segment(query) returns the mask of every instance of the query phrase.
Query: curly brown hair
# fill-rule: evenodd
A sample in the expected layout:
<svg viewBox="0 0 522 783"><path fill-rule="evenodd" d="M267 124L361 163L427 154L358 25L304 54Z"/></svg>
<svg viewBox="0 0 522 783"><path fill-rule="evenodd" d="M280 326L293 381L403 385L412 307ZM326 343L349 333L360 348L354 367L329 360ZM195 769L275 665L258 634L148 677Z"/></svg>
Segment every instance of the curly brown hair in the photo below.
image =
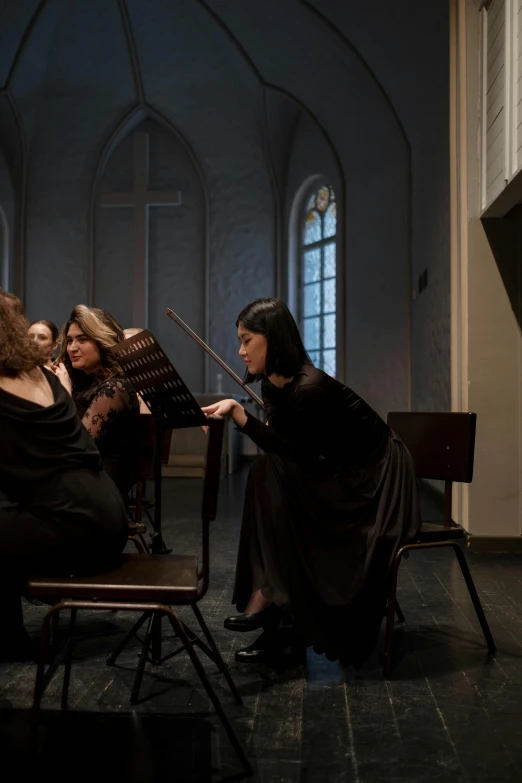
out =
<svg viewBox="0 0 522 783"><path fill-rule="evenodd" d="M122 372L121 368L109 349L124 339L122 328L114 318L107 312L98 308L93 308L80 304L73 309L67 321L61 330L59 340L61 345L60 352L54 363L64 362L72 381L73 391L83 388L86 383L86 375L83 371L74 369L67 351L67 334L71 325L75 324L81 329L83 334L97 346L100 352L101 365L97 374L103 375L105 379L109 379Z"/></svg>
<svg viewBox="0 0 522 783"><path fill-rule="evenodd" d="M18 297L0 289L0 376L14 378L33 369L42 364L42 358L39 350L35 343L28 335L29 324L25 316L22 303Z"/></svg>

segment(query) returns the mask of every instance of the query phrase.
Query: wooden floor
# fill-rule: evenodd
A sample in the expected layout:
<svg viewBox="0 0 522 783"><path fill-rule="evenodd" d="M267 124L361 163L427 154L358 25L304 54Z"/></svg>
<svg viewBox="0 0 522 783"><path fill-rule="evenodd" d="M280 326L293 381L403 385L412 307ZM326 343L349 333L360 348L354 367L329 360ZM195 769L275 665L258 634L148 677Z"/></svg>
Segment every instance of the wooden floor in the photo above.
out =
<svg viewBox="0 0 522 783"><path fill-rule="evenodd" d="M244 698L244 705L236 706L220 676L212 673L212 681L255 769L255 780L261 783L290 783L406 781L522 781L522 558L506 556L470 556L472 572L499 649L496 658L489 657L460 573L449 552L415 553L402 566L398 595L407 623L397 634L397 660L392 681L384 681L381 670L382 645L361 671L346 670L308 651L306 664L279 670L234 664L233 651L254 637L223 630L223 618L231 612L230 601L244 481L243 473L223 481L219 516L212 530L211 588L201 607ZM216 719L208 716L209 702L184 653L158 668L147 667L140 703L132 714L128 699L137 659L137 644L123 653L118 668L107 667L104 661L132 620L132 615L84 612L80 614L78 643L70 690L71 715L64 724L59 713L61 677L56 677L45 696L44 741L53 780L76 780L81 769L87 779L136 780L209 780L208 749L212 748L212 780L231 778L240 768ZM164 484L165 540L177 552L197 552L201 482L196 479L165 479ZM35 664L0 664L0 740L14 747L32 695ZM46 607L25 605L29 633L36 635ZM151 735L138 753L137 725ZM76 765L74 774L61 761L66 749ZM111 758L102 760L102 748Z"/></svg>

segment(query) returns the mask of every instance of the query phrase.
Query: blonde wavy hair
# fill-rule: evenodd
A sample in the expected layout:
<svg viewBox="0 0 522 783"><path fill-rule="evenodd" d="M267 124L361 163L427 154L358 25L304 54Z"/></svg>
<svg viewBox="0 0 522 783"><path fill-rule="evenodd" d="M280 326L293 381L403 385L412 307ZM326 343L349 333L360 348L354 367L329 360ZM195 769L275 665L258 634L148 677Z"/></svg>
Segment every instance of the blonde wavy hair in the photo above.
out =
<svg viewBox="0 0 522 783"><path fill-rule="evenodd" d="M80 370L73 369L67 350L67 334L71 324L76 324L85 336L97 346L100 352L100 367L99 371L107 380L121 372L120 366L109 349L124 339L123 330L116 320L106 311L80 304L73 309L67 321L61 329L59 340L60 344L60 353L55 361L56 365L61 362L65 364L73 383L73 389L83 385L85 373Z"/></svg>

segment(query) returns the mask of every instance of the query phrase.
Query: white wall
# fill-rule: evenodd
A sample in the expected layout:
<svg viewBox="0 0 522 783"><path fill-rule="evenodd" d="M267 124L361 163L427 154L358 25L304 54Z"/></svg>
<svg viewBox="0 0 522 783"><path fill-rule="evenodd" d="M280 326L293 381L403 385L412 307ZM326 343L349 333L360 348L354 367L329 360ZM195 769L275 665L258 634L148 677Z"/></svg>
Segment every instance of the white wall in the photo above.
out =
<svg viewBox="0 0 522 783"><path fill-rule="evenodd" d="M452 36L454 50L452 60L452 171L452 272L454 281L452 303L452 402L455 410L472 411L477 414L474 476L471 485L458 485L455 508L457 518L472 534L471 545L480 537L499 538L519 537L522 532L522 324L521 209L519 205L503 219L490 219L484 223L480 219L481 208L479 139L480 57L480 21L477 5L471 0L455 0L452 4L452 24L461 34Z"/></svg>

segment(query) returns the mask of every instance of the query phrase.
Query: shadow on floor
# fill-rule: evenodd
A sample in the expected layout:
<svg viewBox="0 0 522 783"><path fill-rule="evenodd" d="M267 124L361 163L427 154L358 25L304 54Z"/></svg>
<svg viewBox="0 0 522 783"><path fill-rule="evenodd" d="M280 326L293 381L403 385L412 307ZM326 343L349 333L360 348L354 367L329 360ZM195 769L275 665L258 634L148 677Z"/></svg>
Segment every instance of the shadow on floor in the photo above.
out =
<svg viewBox="0 0 522 783"><path fill-rule="evenodd" d="M98 783L121 781L128 783L156 783L170 779L191 783L203 783L211 780L211 724L206 720L194 717L163 715L139 715L135 713L99 713L76 711L64 713L57 710L41 710L36 742L30 733L30 710L12 710L3 705L0 711L0 752L3 769L17 769L17 779L25 780L36 776L51 779L56 783L68 781Z"/></svg>

